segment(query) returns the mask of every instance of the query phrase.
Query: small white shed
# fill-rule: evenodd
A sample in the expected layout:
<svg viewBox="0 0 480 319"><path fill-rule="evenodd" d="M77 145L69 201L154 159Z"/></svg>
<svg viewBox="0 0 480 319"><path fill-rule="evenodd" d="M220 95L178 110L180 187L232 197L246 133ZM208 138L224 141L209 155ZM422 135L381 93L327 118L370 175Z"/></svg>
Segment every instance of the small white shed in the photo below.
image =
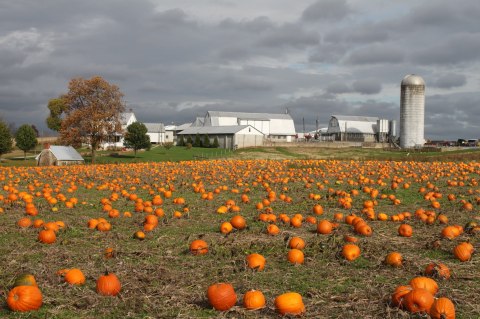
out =
<svg viewBox="0 0 480 319"><path fill-rule="evenodd" d="M71 146L50 146L44 149L40 154L36 156L37 166L59 166L80 164L84 164L84 160L82 156Z"/></svg>

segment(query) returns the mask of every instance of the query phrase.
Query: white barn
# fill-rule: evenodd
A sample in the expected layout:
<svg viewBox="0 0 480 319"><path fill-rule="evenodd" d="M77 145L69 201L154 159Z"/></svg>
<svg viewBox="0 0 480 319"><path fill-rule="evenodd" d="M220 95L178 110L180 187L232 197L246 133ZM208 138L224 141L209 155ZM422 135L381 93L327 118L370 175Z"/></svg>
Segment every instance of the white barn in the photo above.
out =
<svg viewBox="0 0 480 319"><path fill-rule="evenodd" d="M177 132L178 137L183 136L185 144L189 137L194 141L197 134L200 136L202 142L207 135L211 146L214 142L215 138L217 138L219 144L219 148L231 149L260 146L263 145L264 134L252 126L250 125L226 125L222 126L202 126L198 127L192 126L185 129L178 133Z"/></svg>
<svg viewBox="0 0 480 319"><path fill-rule="evenodd" d="M327 134L332 136L333 140L342 141L376 142L377 125L378 117L354 116L332 115L328 125Z"/></svg>
<svg viewBox="0 0 480 319"><path fill-rule="evenodd" d="M203 126L207 127L222 126L239 126L250 125L262 133L268 139L274 141L291 142L294 138L296 133L295 130L294 122L289 114L254 113L236 112L208 111L204 117Z"/></svg>
<svg viewBox="0 0 480 319"><path fill-rule="evenodd" d="M147 134L150 138L150 142L154 144L161 144L166 142L166 137L165 128L163 124L161 123L142 123L146 126L147 130Z"/></svg>

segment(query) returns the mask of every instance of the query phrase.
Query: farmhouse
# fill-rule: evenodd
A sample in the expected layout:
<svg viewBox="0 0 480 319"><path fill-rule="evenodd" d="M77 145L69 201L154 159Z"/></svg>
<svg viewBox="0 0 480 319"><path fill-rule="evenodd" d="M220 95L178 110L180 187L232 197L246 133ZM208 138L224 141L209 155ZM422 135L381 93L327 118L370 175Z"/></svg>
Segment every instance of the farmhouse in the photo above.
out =
<svg viewBox="0 0 480 319"><path fill-rule="evenodd" d="M327 134L332 136L333 139L339 141L350 141L369 142L373 142L376 140L377 126L377 121L380 119L376 117L356 116L332 115L328 125Z"/></svg>
<svg viewBox="0 0 480 319"><path fill-rule="evenodd" d="M260 146L263 144L264 134L257 129L250 125L226 125L222 126L202 126L198 127L192 126L185 129L178 133L177 134L179 139L182 135L183 136L185 143L190 137L193 142L198 133L200 138L202 142L207 135L212 146L216 137L220 148L231 149Z"/></svg>
<svg viewBox="0 0 480 319"><path fill-rule="evenodd" d="M250 125L262 133L268 139L274 141L291 142L296 134L293 120L289 114L256 113L234 112L208 111L205 116L203 122L203 126L207 127L224 126L237 126Z"/></svg>
<svg viewBox="0 0 480 319"><path fill-rule="evenodd" d="M106 141L105 141L101 144L101 148L105 149L110 148L121 148L125 145L123 145L124 141L124 133L129 125L137 121L137 120L134 113L130 110L130 112L122 113L121 112L120 117L121 127L122 133L118 133L108 137Z"/></svg>
<svg viewBox="0 0 480 319"><path fill-rule="evenodd" d="M80 154L71 146L50 146L44 149L40 154L36 156L37 166L59 166L79 164L84 164L84 160Z"/></svg>

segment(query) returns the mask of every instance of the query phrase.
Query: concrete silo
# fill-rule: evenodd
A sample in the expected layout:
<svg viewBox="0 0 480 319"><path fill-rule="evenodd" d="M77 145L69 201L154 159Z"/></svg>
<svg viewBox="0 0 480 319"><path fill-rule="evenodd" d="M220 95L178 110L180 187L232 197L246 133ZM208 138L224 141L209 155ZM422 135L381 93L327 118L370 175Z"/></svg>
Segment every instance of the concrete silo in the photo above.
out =
<svg viewBox="0 0 480 319"><path fill-rule="evenodd" d="M425 144L424 135L425 98L425 81L418 75L411 74L404 77L401 83L400 117L400 148L411 148Z"/></svg>

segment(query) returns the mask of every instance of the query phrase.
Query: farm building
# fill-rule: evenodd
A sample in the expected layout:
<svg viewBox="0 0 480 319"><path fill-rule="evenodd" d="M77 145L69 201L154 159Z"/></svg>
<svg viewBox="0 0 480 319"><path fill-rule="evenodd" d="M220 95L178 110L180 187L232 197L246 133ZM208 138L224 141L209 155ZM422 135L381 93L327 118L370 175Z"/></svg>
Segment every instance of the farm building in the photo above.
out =
<svg viewBox="0 0 480 319"><path fill-rule="evenodd" d="M327 134L328 135L332 136L333 140L342 141L376 142L377 126L377 121L380 119L376 117L354 116L332 115L328 125Z"/></svg>
<svg viewBox="0 0 480 319"><path fill-rule="evenodd" d="M146 126L147 130L147 134L150 138L150 142L154 144L160 144L166 142L166 137L165 128L163 124L161 123L142 123Z"/></svg>
<svg viewBox="0 0 480 319"><path fill-rule="evenodd" d="M43 149L41 153L36 156L37 166L59 166L79 164L84 164L84 160L80 154L71 146L50 146L47 148Z"/></svg>
<svg viewBox="0 0 480 319"><path fill-rule="evenodd" d="M105 149L112 148L123 148L124 139L123 135L129 125L137 121L135 114L130 110L130 112L122 113L121 113L120 117L121 127L122 133L118 133L112 136L109 136L106 141L105 141L101 144L101 148Z"/></svg>
<svg viewBox="0 0 480 319"><path fill-rule="evenodd" d="M186 124L176 125L169 125L165 126L165 142L172 142L176 143L177 141L177 134L182 131L194 125L191 124L193 123L184 123Z"/></svg>
<svg viewBox="0 0 480 319"><path fill-rule="evenodd" d="M196 127L192 126L185 129L178 133L177 134L178 137L183 136L185 143L190 137L193 142L197 134L200 136L202 142L207 135L211 146L214 142L215 138L217 138L219 144L219 148L232 149L259 146L263 145L264 134L252 126L250 125L228 125L223 126L206 126Z"/></svg>
<svg viewBox="0 0 480 319"><path fill-rule="evenodd" d="M224 126L237 126L250 125L259 131L264 134L265 138L275 141L290 142L294 139L296 133L293 120L289 114L254 113L234 112L208 111L204 117L203 126L207 127Z"/></svg>

